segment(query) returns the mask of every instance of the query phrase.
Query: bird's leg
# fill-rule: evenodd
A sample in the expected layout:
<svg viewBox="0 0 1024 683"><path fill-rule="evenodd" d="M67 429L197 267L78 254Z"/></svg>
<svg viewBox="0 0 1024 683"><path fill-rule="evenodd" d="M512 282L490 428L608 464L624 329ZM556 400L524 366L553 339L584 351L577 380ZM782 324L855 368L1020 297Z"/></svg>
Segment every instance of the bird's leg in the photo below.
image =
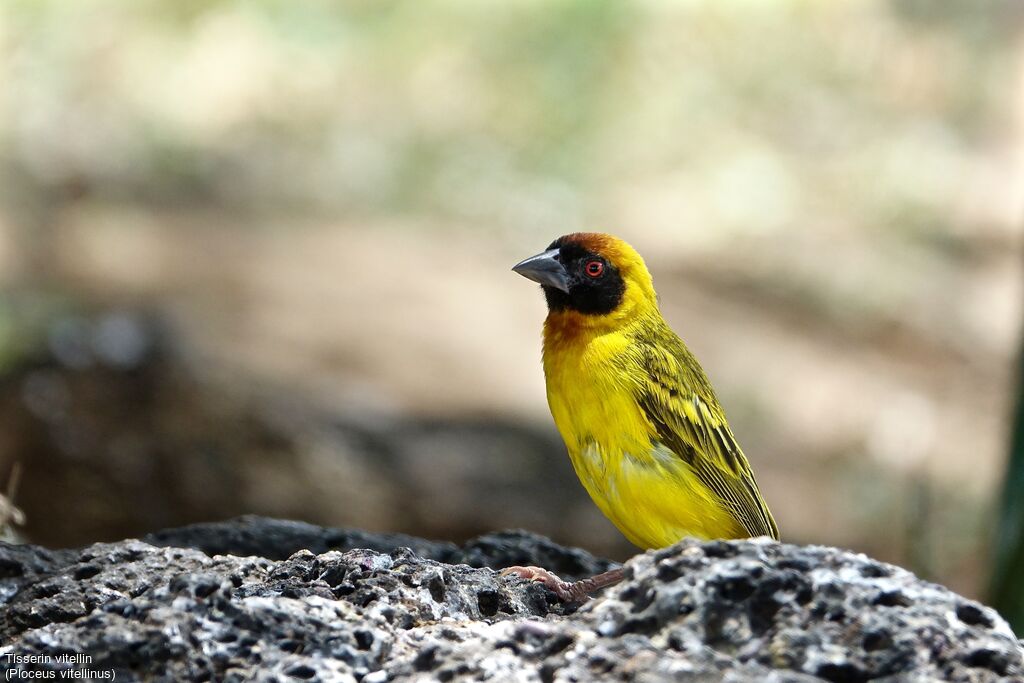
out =
<svg viewBox="0 0 1024 683"><path fill-rule="evenodd" d="M619 567L575 582L570 585L570 590L576 595L580 597L586 596L592 593L615 585L621 582L625 577L625 573L623 568Z"/></svg>
<svg viewBox="0 0 1024 683"><path fill-rule="evenodd" d="M524 579L541 583L555 594L562 602L571 603L581 602L588 597L590 593L612 586L622 581L624 577L624 570L620 568L613 569L591 577L574 582L566 582L553 573L543 568L531 566L515 566L501 570L500 575L515 575Z"/></svg>

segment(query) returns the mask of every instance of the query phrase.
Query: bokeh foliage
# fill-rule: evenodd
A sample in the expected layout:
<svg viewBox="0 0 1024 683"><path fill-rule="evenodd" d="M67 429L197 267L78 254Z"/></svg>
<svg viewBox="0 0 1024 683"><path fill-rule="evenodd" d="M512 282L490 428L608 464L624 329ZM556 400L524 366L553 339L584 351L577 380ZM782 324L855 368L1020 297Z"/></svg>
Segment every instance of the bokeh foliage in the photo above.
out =
<svg viewBox="0 0 1024 683"><path fill-rule="evenodd" d="M1024 634L1024 354L1022 354L1018 371L1019 390L1016 408L1012 441L998 514L996 527L993 577L988 597L992 603L1011 624L1017 634Z"/></svg>

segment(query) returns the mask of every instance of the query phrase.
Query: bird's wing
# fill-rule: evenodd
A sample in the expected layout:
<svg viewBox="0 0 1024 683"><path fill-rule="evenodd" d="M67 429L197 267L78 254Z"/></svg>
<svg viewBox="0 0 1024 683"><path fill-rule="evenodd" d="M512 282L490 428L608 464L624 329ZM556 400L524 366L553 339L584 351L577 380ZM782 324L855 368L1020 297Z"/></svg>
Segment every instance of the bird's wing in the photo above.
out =
<svg viewBox="0 0 1024 683"><path fill-rule="evenodd" d="M654 427L660 441L688 464L703 484L716 495L752 537L764 535L777 539L779 535L775 521L760 493L748 463L730 429L709 381L683 342L670 330L654 343L644 343L637 345L642 349L640 361L646 371L638 389L637 401Z"/></svg>

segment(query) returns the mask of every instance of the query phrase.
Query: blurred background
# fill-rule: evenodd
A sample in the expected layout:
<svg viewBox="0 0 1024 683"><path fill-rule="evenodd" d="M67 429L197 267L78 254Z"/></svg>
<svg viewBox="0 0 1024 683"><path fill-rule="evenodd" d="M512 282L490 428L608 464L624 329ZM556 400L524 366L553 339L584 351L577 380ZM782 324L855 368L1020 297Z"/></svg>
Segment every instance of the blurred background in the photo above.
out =
<svg viewBox="0 0 1024 683"><path fill-rule="evenodd" d="M381 2L11 0L0 7L0 485L7 481L24 516L20 537L49 545L77 545L249 512L456 540L494 529L521 526L620 560L635 551L593 507L575 478L547 411L540 360L541 292L508 269L559 235L586 228L615 232L647 256L668 319L709 371L787 541L839 545L893 561L972 596L985 596L1015 406L1024 288L1024 3L1011 0L862 0L751 2Z"/></svg>

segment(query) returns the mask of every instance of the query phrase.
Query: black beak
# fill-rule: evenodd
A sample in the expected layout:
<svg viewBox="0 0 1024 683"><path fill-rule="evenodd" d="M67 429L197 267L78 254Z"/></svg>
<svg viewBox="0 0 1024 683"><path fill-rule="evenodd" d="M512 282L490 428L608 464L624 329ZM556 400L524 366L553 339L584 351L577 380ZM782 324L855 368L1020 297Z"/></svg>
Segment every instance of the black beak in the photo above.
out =
<svg viewBox="0 0 1024 683"><path fill-rule="evenodd" d="M559 253L559 249L552 249L524 260L513 267L513 271L544 286L549 286L568 293L568 274L564 267L557 259Z"/></svg>

